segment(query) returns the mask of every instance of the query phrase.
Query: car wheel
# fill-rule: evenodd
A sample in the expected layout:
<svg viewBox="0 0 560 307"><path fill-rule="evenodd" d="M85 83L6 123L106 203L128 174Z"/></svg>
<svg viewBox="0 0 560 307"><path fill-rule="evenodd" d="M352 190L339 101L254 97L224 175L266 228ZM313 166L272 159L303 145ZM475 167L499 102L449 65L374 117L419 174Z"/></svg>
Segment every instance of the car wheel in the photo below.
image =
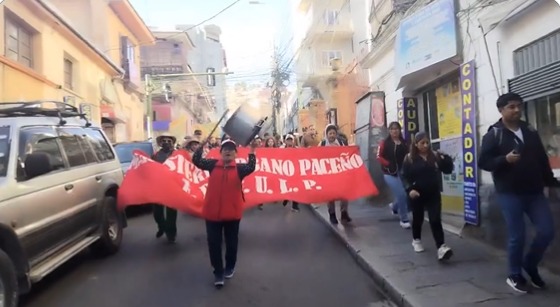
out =
<svg viewBox="0 0 560 307"><path fill-rule="evenodd" d="M0 307L16 307L18 304L18 297L17 280L16 271L14 265L9 257L4 251L0 250Z"/></svg>
<svg viewBox="0 0 560 307"><path fill-rule="evenodd" d="M119 249L123 238L123 226L116 205L116 201L114 197L108 196L104 200L102 209L101 232L100 238L92 247L95 253L101 256L111 255L116 253Z"/></svg>

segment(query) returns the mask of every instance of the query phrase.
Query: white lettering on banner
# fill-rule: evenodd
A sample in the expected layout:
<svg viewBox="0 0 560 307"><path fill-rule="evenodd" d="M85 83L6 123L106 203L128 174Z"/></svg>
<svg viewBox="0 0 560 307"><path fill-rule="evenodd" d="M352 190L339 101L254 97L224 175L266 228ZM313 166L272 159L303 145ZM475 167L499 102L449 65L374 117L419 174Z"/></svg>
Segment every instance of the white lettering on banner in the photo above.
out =
<svg viewBox="0 0 560 307"><path fill-rule="evenodd" d="M295 173L295 167L294 163L290 160L284 160L272 159L262 158L258 159L255 171L260 171L270 173L277 175L286 176L293 176Z"/></svg>
<svg viewBox="0 0 560 307"><path fill-rule="evenodd" d="M142 155L136 154L135 155L134 153L133 158L129 167L129 170L133 170L138 168L140 165L151 162L155 162L149 158Z"/></svg>
<svg viewBox="0 0 560 307"><path fill-rule="evenodd" d="M352 154L350 157L348 153L343 153L338 157L322 159L305 159L299 160L300 172L300 176L307 176L310 171L312 175L317 175L336 174L342 172L359 168L363 165L363 161L361 157L357 154Z"/></svg>
<svg viewBox="0 0 560 307"><path fill-rule="evenodd" d="M195 185L205 181L209 177L209 173L205 171L199 169L191 162L182 155L177 155L167 159L164 163L171 171L176 172L184 176L187 180L192 181Z"/></svg>

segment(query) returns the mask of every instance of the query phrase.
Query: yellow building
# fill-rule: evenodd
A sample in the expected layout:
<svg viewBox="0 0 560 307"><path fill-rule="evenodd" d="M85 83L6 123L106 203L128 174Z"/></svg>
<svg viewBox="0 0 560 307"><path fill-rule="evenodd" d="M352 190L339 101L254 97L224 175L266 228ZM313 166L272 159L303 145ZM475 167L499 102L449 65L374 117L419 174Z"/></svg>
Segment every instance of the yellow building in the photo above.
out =
<svg viewBox="0 0 560 307"><path fill-rule="evenodd" d="M0 37L0 101L59 100L78 106L95 124L102 125L113 142L144 139L144 107L139 65L140 61L139 45L154 44L154 39L150 31L131 6L127 0L110 0L106 1L88 0L5 0L0 7L0 23L3 27L4 33Z"/></svg>

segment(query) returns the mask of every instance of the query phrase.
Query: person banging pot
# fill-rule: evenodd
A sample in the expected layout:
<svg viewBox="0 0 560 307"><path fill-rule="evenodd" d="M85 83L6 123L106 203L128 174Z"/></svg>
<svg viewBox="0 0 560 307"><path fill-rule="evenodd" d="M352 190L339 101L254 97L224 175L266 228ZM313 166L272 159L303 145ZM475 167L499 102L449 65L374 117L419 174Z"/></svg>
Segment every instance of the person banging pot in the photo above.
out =
<svg viewBox="0 0 560 307"><path fill-rule="evenodd" d="M448 260L453 254L452 250L444 243L444 234L441 219L441 215L442 205L441 200L440 179L442 173L447 174L452 173L454 166L452 158L448 155L441 152L432 150L429 137L425 132L417 132L411 143L410 151L406 156L403 163L402 174L403 182L410 201L412 212L412 228L413 240L412 244L415 252L423 252L424 248L421 242L421 233L424 220L424 211L427 211L431 230L437 247L437 255L439 260Z"/></svg>
<svg viewBox="0 0 560 307"><path fill-rule="evenodd" d="M230 279L234 275L237 256L239 226L243 213L245 200L242 185L242 180L255 171L256 163L255 150L258 142L252 141L247 163L236 163L237 151L237 146L234 141L227 139L221 143L219 159L208 159L202 158L203 148L208 141L207 139L197 150L193 156L193 164L200 169L210 172L202 215L206 222L207 239L210 259L214 275L214 287L219 288L224 287L224 278ZM223 264L222 243L223 236L225 240L225 268Z"/></svg>

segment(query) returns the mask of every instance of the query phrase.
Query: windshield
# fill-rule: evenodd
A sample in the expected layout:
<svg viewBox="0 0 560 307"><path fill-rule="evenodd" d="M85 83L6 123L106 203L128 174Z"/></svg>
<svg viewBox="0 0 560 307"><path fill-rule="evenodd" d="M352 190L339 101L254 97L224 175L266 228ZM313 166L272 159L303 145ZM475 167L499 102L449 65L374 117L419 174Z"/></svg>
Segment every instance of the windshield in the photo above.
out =
<svg viewBox="0 0 560 307"><path fill-rule="evenodd" d="M153 154L153 147L151 143L139 143L135 144L118 144L114 146L116 152L120 162L123 163L131 163L133 156L132 154L134 150L140 150L150 156Z"/></svg>
<svg viewBox="0 0 560 307"><path fill-rule="evenodd" d="M9 136L10 128L7 126L0 126L0 177L5 177L7 172L8 165L9 151Z"/></svg>

